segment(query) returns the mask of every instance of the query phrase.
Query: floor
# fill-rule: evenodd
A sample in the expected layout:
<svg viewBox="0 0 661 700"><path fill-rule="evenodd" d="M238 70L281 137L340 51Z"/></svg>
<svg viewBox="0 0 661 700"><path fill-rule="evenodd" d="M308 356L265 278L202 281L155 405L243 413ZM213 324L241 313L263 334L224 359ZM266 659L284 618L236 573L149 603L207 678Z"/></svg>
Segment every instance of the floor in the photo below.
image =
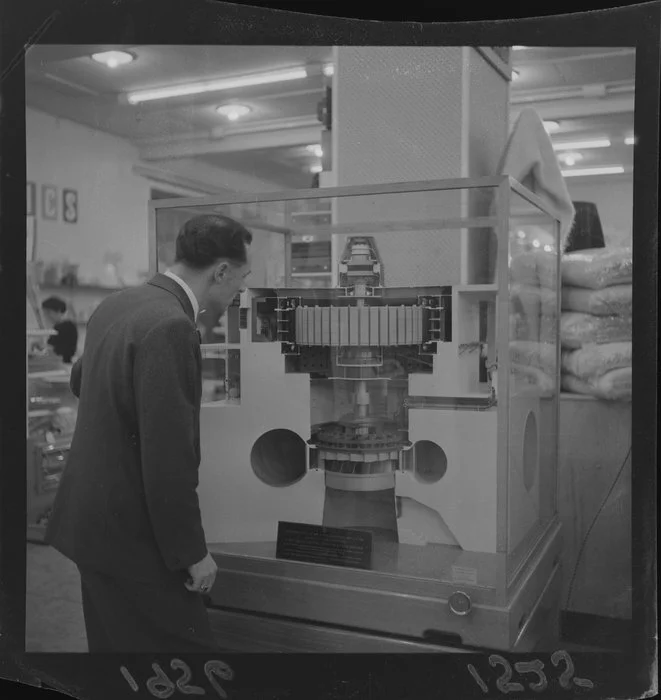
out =
<svg viewBox="0 0 661 700"><path fill-rule="evenodd" d="M37 544L28 543L26 557L27 572L26 591L26 652L87 652L87 644L82 609L79 573L75 565L50 547Z"/></svg>

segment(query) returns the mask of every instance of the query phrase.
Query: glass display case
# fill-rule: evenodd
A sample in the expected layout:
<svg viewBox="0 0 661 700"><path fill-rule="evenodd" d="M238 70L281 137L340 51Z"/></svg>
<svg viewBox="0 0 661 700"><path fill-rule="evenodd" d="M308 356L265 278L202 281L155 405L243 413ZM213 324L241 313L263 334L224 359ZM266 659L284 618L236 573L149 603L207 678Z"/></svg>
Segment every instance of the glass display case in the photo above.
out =
<svg viewBox="0 0 661 700"><path fill-rule="evenodd" d="M40 306L38 287L34 278L34 270L28 265L26 308L26 359L27 381L26 387L27 401L26 431L27 443L26 465L27 491L27 536L29 540L38 542L42 541L50 512L66 461L74 431L77 413L77 401L69 386L71 367L62 363L59 358L50 351L47 341L54 331L46 329Z"/></svg>
<svg viewBox="0 0 661 700"><path fill-rule="evenodd" d="M276 635L272 615L302 626L359 630L362 635L505 649L530 649L556 624L560 537L556 501L559 382L560 245L558 221L536 196L508 177L497 177L303 191L220 199L158 200L152 204L151 259L153 271L162 271L173 262L174 242L181 223L198 214L223 213L243 223L253 233L249 286L222 320L201 316L205 388L201 422L202 454L199 494L205 532L219 567L218 583L211 595L212 606L239 615L255 634ZM288 523L314 527L319 541L330 531L369 533L368 566L338 566L304 554L284 557L278 549L280 528ZM305 268L298 242L328 242L329 268L312 281L298 284L293 262Z"/></svg>
<svg viewBox="0 0 661 700"><path fill-rule="evenodd" d="M28 538L41 542L61 475L64 469L75 426L77 410L77 401L69 388L70 368L63 365L50 356L34 355L28 358L28 376L27 451L27 496ZM33 346L36 339L42 340L49 331L38 333L28 331L28 340Z"/></svg>

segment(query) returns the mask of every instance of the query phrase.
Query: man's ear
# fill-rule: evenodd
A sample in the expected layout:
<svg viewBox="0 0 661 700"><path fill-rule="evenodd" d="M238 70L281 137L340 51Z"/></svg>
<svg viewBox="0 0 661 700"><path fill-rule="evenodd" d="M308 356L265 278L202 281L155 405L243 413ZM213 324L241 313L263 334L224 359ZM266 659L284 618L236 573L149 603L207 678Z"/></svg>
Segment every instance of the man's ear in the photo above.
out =
<svg viewBox="0 0 661 700"><path fill-rule="evenodd" d="M229 265L227 262L224 261L217 264L214 270L213 278L215 283L220 283L226 276Z"/></svg>

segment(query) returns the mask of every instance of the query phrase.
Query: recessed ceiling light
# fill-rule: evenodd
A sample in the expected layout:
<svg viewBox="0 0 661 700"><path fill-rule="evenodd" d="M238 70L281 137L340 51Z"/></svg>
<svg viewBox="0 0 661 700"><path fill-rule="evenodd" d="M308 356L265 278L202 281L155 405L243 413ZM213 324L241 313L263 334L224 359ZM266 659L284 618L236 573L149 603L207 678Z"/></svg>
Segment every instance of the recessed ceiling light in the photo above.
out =
<svg viewBox="0 0 661 700"><path fill-rule="evenodd" d="M565 177L592 176L612 174L619 174L624 173L624 168L621 166L609 166L607 167L599 167L562 171L562 175Z"/></svg>
<svg viewBox="0 0 661 700"><path fill-rule="evenodd" d="M103 64L112 69L119 67L117 66L125 65L135 60L135 56L129 52L121 51L106 51L108 52L103 52L92 54L92 59L97 62Z"/></svg>
<svg viewBox="0 0 661 700"><path fill-rule="evenodd" d="M513 51L525 50L528 47L524 46L517 45L511 47Z"/></svg>
<svg viewBox="0 0 661 700"><path fill-rule="evenodd" d="M231 121L235 121L251 112L251 108L246 105L236 104L231 104L229 105L222 105L216 108L217 113L225 117Z"/></svg>
<svg viewBox="0 0 661 700"><path fill-rule="evenodd" d="M628 145L634 145L635 143L635 137L633 136L627 136L625 139L625 144Z"/></svg>
<svg viewBox="0 0 661 700"><path fill-rule="evenodd" d="M601 148L610 147L611 143L609 139L595 139L591 140L570 142L554 143L552 147L556 150L574 150L596 148Z"/></svg>
<svg viewBox="0 0 661 700"><path fill-rule="evenodd" d="M316 157L321 158L323 155L323 150L321 145L317 144L313 144L306 147L309 152L313 153Z"/></svg>
<svg viewBox="0 0 661 700"><path fill-rule="evenodd" d="M576 152L565 152L567 153L562 153L557 157L561 162L568 166L573 166L579 161L583 159L583 154Z"/></svg>
<svg viewBox="0 0 661 700"><path fill-rule="evenodd" d="M323 74L328 77L330 77L334 75L334 65L332 64L325 64L323 68Z"/></svg>
<svg viewBox="0 0 661 700"><path fill-rule="evenodd" d="M546 120L543 122L546 132L550 134L557 132L560 128L559 122L551 120Z"/></svg>
<svg viewBox="0 0 661 700"><path fill-rule="evenodd" d="M320 173L321 173L323 169L321 165L317 164L310 167L310 172L315 174Z"/></svg>

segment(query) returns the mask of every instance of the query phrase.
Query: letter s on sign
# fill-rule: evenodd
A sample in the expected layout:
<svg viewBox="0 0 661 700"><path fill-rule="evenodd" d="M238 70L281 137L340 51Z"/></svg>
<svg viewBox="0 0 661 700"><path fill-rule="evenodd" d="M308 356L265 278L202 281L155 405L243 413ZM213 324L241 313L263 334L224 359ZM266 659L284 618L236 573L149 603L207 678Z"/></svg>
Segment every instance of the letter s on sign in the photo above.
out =
<svg viewBox="0 0 661 700"><path fill-rule="evenodd" d="M63 218L66 223L76 223L78 219L78 196L76 190L68 189L63 189Z"/></svg>

